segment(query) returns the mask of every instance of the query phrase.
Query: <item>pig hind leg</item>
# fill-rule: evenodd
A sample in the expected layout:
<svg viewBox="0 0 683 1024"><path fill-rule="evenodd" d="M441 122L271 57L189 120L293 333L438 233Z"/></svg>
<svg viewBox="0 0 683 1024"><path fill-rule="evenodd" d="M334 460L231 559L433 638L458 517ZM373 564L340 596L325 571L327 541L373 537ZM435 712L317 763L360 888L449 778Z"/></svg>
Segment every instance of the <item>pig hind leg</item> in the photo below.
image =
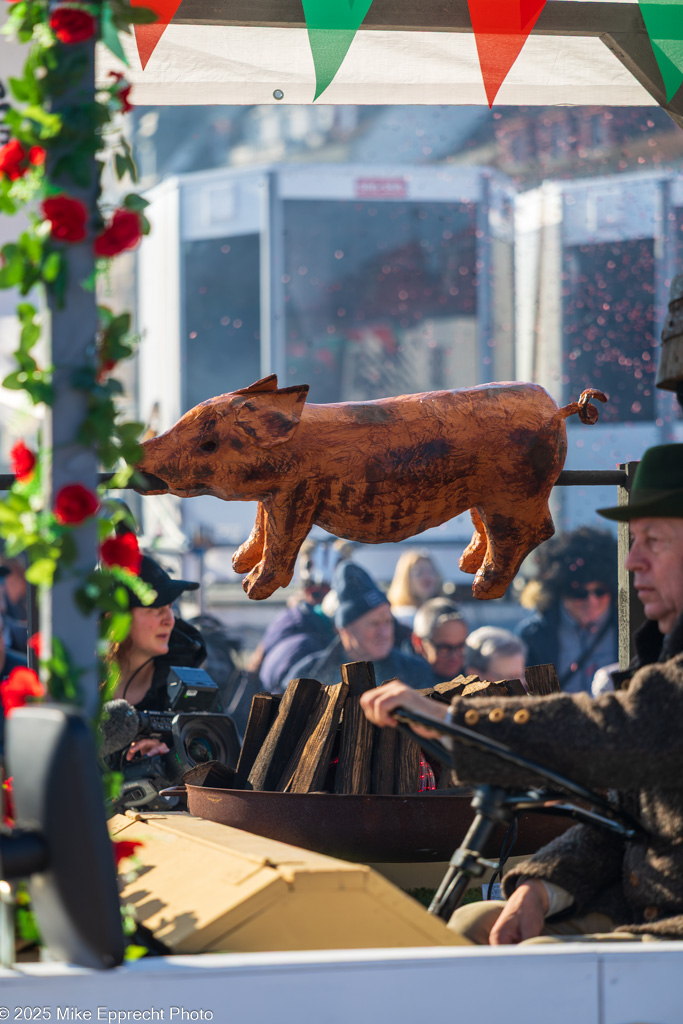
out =
<svg viewBox="0 0 683 1024"><path fill-rule="evenodd" d="M514 578L524 558L536 547L555 533L546 498L537 496L524 502L505 509L486 510L480 509L481 516L488 538L487 551L473 584L473 595L479 599L494 599L502 596Z"/></svg>
<svg viewBox="0 0 683 1024"><path fill-rule="evenodd" d="M461 556L459 566L462 571L473 574L479 570L485 558L488 546L488 540L485 527L480 515L476 509L471 509L470 513L475 532L469 544Z"/></svg>
<svg viewBox="0 0 683 1024"><path fill-rule="evenodd" d="M265 511L260 501L257 507L256 519L249 537L235 552L232 560L233 568L236 573L246 573L253 569L260 561L263 555L265 524Z"/></svg>

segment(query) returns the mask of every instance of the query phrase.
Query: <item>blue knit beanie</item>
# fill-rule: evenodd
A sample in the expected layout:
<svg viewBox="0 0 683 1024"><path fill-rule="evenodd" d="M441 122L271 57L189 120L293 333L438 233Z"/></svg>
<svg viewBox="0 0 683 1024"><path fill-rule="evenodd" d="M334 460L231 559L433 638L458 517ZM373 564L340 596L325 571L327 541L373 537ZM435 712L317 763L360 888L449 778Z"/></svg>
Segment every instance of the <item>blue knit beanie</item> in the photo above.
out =
<svg viewBox="0 0 683 1024"><path fill-rule="evenodd" d="M349 625L366 613L383 604L389 604L386 596L367 573L359 566L351 562L344 561L336 568L333 579L333 589L336 591L339 603L334 616L335 625L339 628Z"/></svg>

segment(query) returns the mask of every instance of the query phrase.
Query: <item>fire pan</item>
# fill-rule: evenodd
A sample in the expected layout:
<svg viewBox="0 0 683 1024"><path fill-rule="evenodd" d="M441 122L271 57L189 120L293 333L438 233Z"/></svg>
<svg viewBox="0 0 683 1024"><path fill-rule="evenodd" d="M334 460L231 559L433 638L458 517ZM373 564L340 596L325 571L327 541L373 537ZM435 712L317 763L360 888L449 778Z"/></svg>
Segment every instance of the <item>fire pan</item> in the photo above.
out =
<svg viewBox="0 0 683 1024"><path fill-rule="evenodd" d="M324 793L301 794L209 788L187 785L188 811L196 816L342 859L359 862L434 862L448 860L465 835L473 817L468 791L459 790L402 796L384 795L340 795ZM567 829L571 823L569 818L522 814L518 824L518 837L512 855L529 854ZM505 834L501 827L494 835L486 855L497 856Z"/></svg>

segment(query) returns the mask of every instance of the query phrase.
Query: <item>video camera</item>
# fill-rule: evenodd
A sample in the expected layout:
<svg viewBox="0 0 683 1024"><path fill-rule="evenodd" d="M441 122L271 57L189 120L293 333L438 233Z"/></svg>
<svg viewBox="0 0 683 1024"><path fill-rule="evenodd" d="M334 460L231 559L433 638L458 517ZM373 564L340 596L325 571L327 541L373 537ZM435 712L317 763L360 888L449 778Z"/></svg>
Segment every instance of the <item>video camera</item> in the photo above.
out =
<svg viewBox="0 0 683 1024"><path fill-rule="evenodd" d="M125 718L131 722L127 727L136 731L126 743L141 737L158 738L169 747L169 754L142 757L128 761L122 756L118 767L125 778L115 804L115 810L144 807L149 810L168 810L177 804L177 798L159 797L159 792L178 783L186 771L198 764L213 760L235 767L239 756L240 743L234 721L225 714L206 710L220 704L218 686L203 669L172 666L167 682L167 710L140 711L130 707Z"/></svg>

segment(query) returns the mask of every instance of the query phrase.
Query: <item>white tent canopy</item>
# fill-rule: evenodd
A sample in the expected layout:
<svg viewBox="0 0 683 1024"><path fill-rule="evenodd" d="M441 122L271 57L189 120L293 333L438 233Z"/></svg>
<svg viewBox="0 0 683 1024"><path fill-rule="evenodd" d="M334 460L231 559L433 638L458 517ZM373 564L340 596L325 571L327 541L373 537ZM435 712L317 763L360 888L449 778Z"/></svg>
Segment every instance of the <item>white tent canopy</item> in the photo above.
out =
<svg viewBox="0 0 683 1024"><path fill-rule="evenodd" d="M138 104L225 104L312 103L315 91L315 70L300 0L183 0L143 70L134 39L126 36L124 45L130 65L126 75L135 87L132 99ZM667 107L660 75L637 0L548 0L496 98L496 105L572 104L597 105L650 105L659 101L674 117L683 111L683 88ZM374 0L332 84L323 93L320 102L339 104L479 104L487 102L466 0L450 0L437 4L400 0ZM102 71L112 66L112 59L102 58Z"/></svg>

